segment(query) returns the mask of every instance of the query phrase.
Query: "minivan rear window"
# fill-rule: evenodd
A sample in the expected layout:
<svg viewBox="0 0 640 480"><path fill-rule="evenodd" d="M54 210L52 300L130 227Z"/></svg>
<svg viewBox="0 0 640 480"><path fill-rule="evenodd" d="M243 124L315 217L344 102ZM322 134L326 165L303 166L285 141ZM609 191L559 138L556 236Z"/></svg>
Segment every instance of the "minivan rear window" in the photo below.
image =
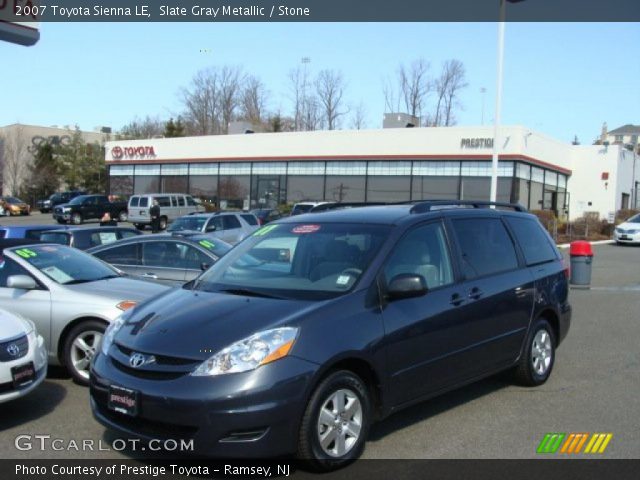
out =
<svg viewBox="0 0 640 480"><path fill-rule="evenodd" d="M135 197L135 196L130 199L130 203L129 206L134 207L138 207L139 205L139 197Z"/></svg>
<svg viewBox="0 0 640 480"><path fill-rule="evenodd" d="M558 258L557 254L542 226L535 219L519 218L508 218L507 221L512 228L518 242L522 248L527 266L552 261Z"/></svg>
<svg viewBox="0 0 640 480"><path fill-rule="evenodd" d="M139 207L148 207L148 197L141 197L140 200Z"/></svg>

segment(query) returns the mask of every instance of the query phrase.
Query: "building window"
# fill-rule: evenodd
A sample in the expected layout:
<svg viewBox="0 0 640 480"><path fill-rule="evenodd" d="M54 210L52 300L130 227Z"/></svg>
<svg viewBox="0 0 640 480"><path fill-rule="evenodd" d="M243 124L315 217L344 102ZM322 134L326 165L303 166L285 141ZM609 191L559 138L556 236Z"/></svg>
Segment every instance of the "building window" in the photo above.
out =
<svg viewBox="0 0 640 480"><path fill-rule="evenodd" d="M460 176L414 176L412 184L411 200L432 200L443 199L447 200L456 199L460 199L459 194Z"/></svg>
<svg viewBox="0 0 640 480"><path fill-rule="evenodd" d="M327 162L326 169L326 175L366 175L367 171L367 162L341 161L337 161L335 162Z"/></svg>
<svg viewBox="0 0 640 480"><path fill-rule="evenodd" d="M437 162L433 161L417 161L413 163L413 175L415 176L419 175L424 176L456 176L460 175L460 162L448 161Z"/></svg>
<svg viewBox="0 0 640 480"><path fill-rule="evenodd" d="M285 162L261 162L259 163L253 163L253 168L252 172L254 175L259 174L268 174L277 175L282 174L282 175L286 174L287 166Z"/></svg>
<svg viewBox="0 0 640 480"><path fill-rule="evenodd" d="M531 174L531 180L535 182L542 183L540 184L544 183L544 171L542 168L532 167Z"/></svg>
<svg viewBox="0 0 640 480"><path fill-rule="evenodd" d="M623 141L623 135L615 135L614 140L615 143L622 143Z"/></svg>
<svg viewBox="0 0 640 480"><path fill-rule="evenodd" d="M198 175L218 175L218 169L219 167L217 163L210 164L191 164L189 167L189 175L193 176Z"/></svg>
<svg viewBox="0 0 640 480"><path fill-rule="evenodd" d="M325 175L325 162L288 162L288 175Z"/></svg>
<svg viewBox="0 0 640 480"><path fill-rule="evenodd" d="M348 202L361 202L365 201L365 189L366 181L365 176L341 176L327 175L326 180L326 186L324 199L329 201Z"/></svg>
<svg viewBox="0 0 640 480"><path fill-rule="evenodd" d="M135 176L134 193L138 194L153 193L160 193L160 165L135 165Z"/></svg>
<svg viewBox="0 0 640 480"><path fill-rule="evenodd" d="M289 175L287 178L287 202L294 203L304 201L320 201L324 199L324 182L322 178L318 178L310 175Z"/></svg>
<svg viewBox="0 0 640 480"><path fill-rule="evenodd" d="M367 201L376 202L393 202L408 201L410 196L411 182L411 177L407 175L405 176L390 176L369 176L367 180Z"/></svg>
<svg viewBox="0 0 640 480"><path fill-rule="evenodd" d="M243 162L241 163L220 163L220 169L219 175L251 175L251 164L247 162Z"/></svg>
<svg viewBox="0 0 640 480"><path fill-rule="evenodd" d="M411 162L405 161L373 161L368 163L368 175L377 175L383 176L385 175L392 176L403 175L401 176L411 175Z"/></svg>
<svg viewBox="0 0 640 480"><path fill-rule="evenodd" d="M531 166L526 164L518 163L516 167L516 177L525 180L530 180L531 178Z"/></svg>

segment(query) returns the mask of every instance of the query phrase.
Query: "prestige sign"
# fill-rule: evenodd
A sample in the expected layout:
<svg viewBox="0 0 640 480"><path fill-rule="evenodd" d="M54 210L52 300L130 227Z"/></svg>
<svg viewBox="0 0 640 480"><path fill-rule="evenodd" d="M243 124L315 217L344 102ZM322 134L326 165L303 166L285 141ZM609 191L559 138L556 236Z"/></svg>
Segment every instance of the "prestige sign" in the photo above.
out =
<svg viewBox="0 0 640 480"><path fill-rule="evenodd" d="M125 158L129 159L136 158L155 157L156 155L155 151L153 146L137 146L127 147L115 146L111 148L111 155L113 159L117 160Z"/></svg>
<svg viewBox="0 0 640 480"><path fill-rule="evenodd" d="M472 149L489 148L493 148L493 138L462 138L460 142L460 147L463 149Z"/></svg>
<svg viewBox="0 0 640 480"><path fill-rule="evenodd" d="M38 27L38 21L41 15L41 8L39 5L39 0L0 0L0 41L2 40L26 46L34 45L40 38Z"/></svg>

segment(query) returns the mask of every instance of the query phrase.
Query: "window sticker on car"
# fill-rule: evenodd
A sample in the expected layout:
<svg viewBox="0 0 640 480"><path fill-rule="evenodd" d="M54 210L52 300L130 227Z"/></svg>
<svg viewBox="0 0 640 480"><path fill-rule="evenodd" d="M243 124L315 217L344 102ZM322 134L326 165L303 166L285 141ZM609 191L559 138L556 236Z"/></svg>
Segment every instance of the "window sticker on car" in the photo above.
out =
<svg viewBox="0 0 640 480"><path fill-rule="evenodd" d="M297 226L292 229L292 233L301 234L312 233L316 232L321 229L320 225L314 224L310 224L312 225L301 225Z"/></svg>
<svg viewBox="0 0 640 480"><path fill-rule="evenodd" d="M212 249L215 248L215 244L207 240L200 240L199 243L202 246L208 249Z"/></svg>
<svg viewBox="0 0 640 480"><path fill-rule="evenodd" d="M15 251L15 253L23 258L27 259L32 257L36 257L37 255L36 253L29 249L23 248L25 249L20 249Z"/></svg>
<svg viewBox="0 0 640 480"><path fill-rule="evenodd" d="M267 234L272 231L278 227L278 225L267 225L256 231L253 235L254 236L262 236Z"/></svg>
<svg viewBox="0 0 640 480"><path fill-rule="evenodd" d="M340 275L336 281L336 284L342 286L347 285L351 279L352 278L348 275Z"/></svg>
<svg viewBox="0 0 640 480"><path fill-rule="evenodd" d="M73 277L69 276L65 272L54 266L43 268L41 271L57 282L63 284L73 280Z"/></svg>

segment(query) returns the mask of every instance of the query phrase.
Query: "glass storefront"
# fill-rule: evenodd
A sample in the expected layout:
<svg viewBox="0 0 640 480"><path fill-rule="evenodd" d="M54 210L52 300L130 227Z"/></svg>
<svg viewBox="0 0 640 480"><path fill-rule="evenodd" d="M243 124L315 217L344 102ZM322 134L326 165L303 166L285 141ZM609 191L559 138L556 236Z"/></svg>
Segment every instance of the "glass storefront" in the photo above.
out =
<svg viewBox="0 0 640 480"><path fill-rule="evenodd" d="M127 196L134 193L185 192L224 209L272 208L287 203L291 204L302 201L387 202L434 199L488 200L490 192L491 161L443 160L375 160L367 161L335 160L331 161L297 161L235 162L147 165L111 165L110 170L110 193ZM559 216L566 212L567 196L567 176L563 173L520 161L499 161L497 201L519 203L531 210L545 209L555 211Z"/></svg>

